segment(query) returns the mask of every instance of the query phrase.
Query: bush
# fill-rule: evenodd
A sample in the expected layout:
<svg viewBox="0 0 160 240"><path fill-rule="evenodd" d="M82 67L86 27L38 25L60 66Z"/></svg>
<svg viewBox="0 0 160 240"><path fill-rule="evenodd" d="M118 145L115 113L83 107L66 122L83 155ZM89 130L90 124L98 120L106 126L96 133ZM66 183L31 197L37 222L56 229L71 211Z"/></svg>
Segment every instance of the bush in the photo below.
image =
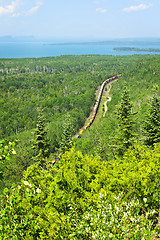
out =
<svg viewBox="0 0 160 240"><path fill-rule="evenodd" d="M25 172L21 185L10 190L5 189L1 198L0 223L0 233L1 239L58 239L134 239L151 239L155 234L153 230L157 215L159 206L160 160L160 144L157 144L153 150L146 147L137 145L131 150L129 149L122 159L118 159L112 162L103 162L98 158L91 156L84 155L80 152L76 152L73 148L62 155L57 162L48 160L44 168L38 163L31 166Z"/></svg>
<svg viewBox="0 0 160 240"><path fill-rule="evenodd" d="M141 205L138 200L132 199L131 201L125 202L122 200L123 194L118 195L113 201L108 200L107 194L105 193L99 195L99 201L96 205L91 207L80 216L76 212L77 208L71 205L70 210L69 218L73 225L73 232L69 235L69 239L97 239L101 240L108 239L133 239L140 240L144 239L151 240L156 233L152 230L152 224L148 217L153 215L155 211L151 211L144 214L140 214Z"/></svg>

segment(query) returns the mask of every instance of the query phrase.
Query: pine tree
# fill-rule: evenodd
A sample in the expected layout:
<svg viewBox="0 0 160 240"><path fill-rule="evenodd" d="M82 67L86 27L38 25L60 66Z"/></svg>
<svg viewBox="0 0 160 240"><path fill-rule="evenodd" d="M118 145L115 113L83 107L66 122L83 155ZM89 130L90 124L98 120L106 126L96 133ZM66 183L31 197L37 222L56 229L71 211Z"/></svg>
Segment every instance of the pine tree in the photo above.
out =
<svg viewBox="0 0 160 240"><path fill-rule="evenodd" d="M160 98L159 98L157 93L155 91L155 93L149 104L149 110L146 116L145 122L144 125L144 131L146 138L146 140L145 141L148 146L152 146L156 143L160 142Z"/></svg>
<svg viewBox="0 0 160 240"><path fill-rule="evenodd" d="M122 95L120 104L117 108L117 112L116 113L118 121L118 135L117 135L115 140L116 144L116 149L118 153L118 155L123 155L126 150L131 146L132 146L134 141L133 126L134 123L133 120L132 108L133 106L130 100L129 93L127 88L125 84L124 90Z"/></svg>
<svg viewBox="0 0 160 240"><path fill-rule="evenodd" d="M47 131L44 129L46 128L45 124L45 120L42 109L40 107L39 112L38 119L36 128L34 133L35 137L35 139L33 144L33 148L35 151L36 157L35 155L35 160L42 162L43 162L46 157L49 157L49 142L47 138Z"/></svg>
<svg viewBox="0 0 160 240"><path fill-rule="evenodd" d="M66 118L63 124L63 130L62 137L60 145L60 152L63 153L67 150L71 148L73 144L72 141L72 134L73 130L71 121L70 116L71 115L67 114Z"/></svg>

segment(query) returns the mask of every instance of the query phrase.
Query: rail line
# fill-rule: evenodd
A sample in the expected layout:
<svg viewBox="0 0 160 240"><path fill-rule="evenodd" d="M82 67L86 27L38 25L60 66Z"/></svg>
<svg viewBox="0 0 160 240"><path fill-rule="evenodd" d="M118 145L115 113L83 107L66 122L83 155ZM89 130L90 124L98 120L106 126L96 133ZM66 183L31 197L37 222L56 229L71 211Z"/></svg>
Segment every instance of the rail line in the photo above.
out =
<svg viewBox="0 0 160 240"><path fill-rule="evenodd" d="M112 81L114 80L122 77L122 74L121 74L114 76L105 80L102 84L100 90L95 104L94 107L92 116L90 120L79 132L75 137L78 138L81 134L82 136L83 131L84 131L93 124L94 121L96 117L97 113L101 100L104 88L106 85L107 84Z"/></svg>

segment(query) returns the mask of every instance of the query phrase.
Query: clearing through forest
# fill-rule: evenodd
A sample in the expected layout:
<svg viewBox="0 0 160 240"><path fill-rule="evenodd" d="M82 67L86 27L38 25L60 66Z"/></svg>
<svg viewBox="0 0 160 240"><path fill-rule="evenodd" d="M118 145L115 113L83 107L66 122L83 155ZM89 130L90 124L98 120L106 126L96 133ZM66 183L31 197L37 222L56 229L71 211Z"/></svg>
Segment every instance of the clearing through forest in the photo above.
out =
<svg viewBox="0 0 160 240"><path fill-rule="evenodd" d="M107 111L107 102L111 101L111 96L110 98L109 93L111 89L111 83L107 84L107 93L106 91L105 95L108 99L104 102L104 112L103 117L104 117Z"/></svg>

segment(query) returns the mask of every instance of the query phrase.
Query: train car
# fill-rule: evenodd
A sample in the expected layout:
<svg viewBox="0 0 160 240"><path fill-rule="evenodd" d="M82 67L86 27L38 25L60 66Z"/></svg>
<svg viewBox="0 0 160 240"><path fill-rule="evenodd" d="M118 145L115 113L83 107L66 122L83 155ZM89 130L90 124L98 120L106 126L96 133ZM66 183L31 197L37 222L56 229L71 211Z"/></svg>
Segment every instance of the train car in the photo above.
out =
<svg viewBox="0 0 160 240"><path fill-rule="evenodd" d="M82 130L84 129L80 130L79 134L81 135L82 134L84 130Z"/></svg>
<svg viewBox="0 0 160 240"><path fill-rule="evenodd" d="M78 134L75 136L76 138L80 136L83 132L85 130L92 125L96 116L100 103L102 96L102 95L105 85L114 80L122 77L122 74L121 74L114 76L107 79L102 83L97 99L95 104L94 107L92 116L90 120L84 127L82 130L80 130L79 134Z"/></svg>
<svg viewBox="0 0 160 240"><path fill-rule="evenodd" d="M88 128L90 126L90 122L88 122L87 125Z"/></svg>

